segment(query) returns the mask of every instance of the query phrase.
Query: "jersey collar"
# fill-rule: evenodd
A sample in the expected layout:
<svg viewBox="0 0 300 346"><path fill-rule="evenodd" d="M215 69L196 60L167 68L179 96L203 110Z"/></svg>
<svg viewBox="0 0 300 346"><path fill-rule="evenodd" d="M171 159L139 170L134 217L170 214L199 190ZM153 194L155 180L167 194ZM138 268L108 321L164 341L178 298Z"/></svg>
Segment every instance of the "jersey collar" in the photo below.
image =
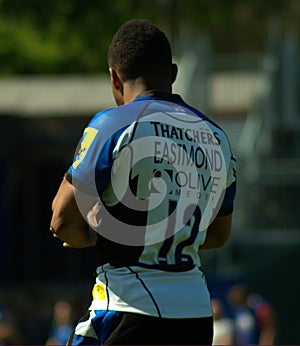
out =
<svg viewBox="0 0 300 346"><path fill-rule="evenodd" d="M158 99L165 101L167 101L179 103L184 102L180 95L156 90L151 90L144 92L136 97L135 101L141 100Z"/></svg>

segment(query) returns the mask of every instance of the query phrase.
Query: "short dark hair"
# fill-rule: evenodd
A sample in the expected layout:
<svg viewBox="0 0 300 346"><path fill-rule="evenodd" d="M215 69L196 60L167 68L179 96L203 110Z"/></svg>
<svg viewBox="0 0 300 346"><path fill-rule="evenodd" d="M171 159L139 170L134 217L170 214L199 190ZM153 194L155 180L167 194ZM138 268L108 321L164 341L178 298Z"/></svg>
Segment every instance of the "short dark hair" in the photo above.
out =
<svg viewBox="0 0 300 346"><path fill-rule="evenodd" d="M164 32L162 32L159 28L149 21L144 19L132 19L121 26L112 39L108 52L108 64L119 71L124 79L124 80L132 80L139 77L148 78L152 75L161 75L165 76L169 73L172 62L172 54L169 41Z"/></svg>

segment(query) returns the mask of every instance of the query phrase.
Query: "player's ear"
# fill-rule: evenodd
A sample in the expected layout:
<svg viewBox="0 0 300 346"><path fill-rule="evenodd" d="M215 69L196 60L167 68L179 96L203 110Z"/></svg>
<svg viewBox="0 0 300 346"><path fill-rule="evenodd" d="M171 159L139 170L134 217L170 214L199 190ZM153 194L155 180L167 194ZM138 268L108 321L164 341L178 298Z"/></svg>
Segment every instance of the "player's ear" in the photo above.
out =
<svg viewBox="0 0 300 346"><path fill-rule="evenodd" d="M114 68L110 67L109 69L110 75L111 84L112 88L112 92L115 100L118 106L124 104L124 91L122 79L120 77L118 73Z"/></svg>
<svg viewBox="0 0 300 346"><path fill-rule="evenodd" d="M118 73L114 68L110 67L109 66L110 78L113 89L117 90L117 91L121 92L122 95L123 93L123 83Z"/></svg>
<svg viewBox="0 0 300 346"><path fill-rule="evenodd" d="M178 67L176 63L172 63L172 70L171 83L173 84L175 81L177 77L178 69Z"/></svg>

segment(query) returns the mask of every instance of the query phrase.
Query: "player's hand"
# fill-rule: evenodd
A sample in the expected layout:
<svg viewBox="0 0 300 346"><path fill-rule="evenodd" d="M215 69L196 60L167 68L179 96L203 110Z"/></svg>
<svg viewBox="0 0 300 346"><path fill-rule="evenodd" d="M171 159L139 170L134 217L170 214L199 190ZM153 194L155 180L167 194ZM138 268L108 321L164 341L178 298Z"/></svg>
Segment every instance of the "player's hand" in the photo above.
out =
<svg viewBox="0 0 300 346"><path fill-rule="evenodd" d="M97 215L99 214L100 208L100 204L96 203L90 211L88 212L87 217L88 223L90 227L87 232L89 233L83 233L81 239L71 240L73 241L67 241L63 242L63 246L69 248L83 248L93 246L95 246L98 238L96 233L93 229L97 228L98 226ZM77 237L78 239L78 235L77 233Z"/></svg>
<svg viewBox="0 0 300 346"><path fill-rule="evenodd" d="M67 237L62 229L60 232L56 232L52 229L50 228L54 237L59 239L63 242L63 246L67 248L84 248L88 247L95 246L98 238L97 233L92 229L87 229L83 231L74 230L72 237Z"/></svg>
<svg viewBox="0 0 300 346"><path fill-rule="evenodd" d="M97 242L98 237L96 232L91 229L90 229L88 237L84 240L80 242L63 242L63 246L67 248L83 248L95 246Z"/></svg>
<svg viewBox="0 0 300 346"><path fill-rule="evenodd" d="M98 217L100 213L101 209L100 203L98 201L87 214L87 221L91 228L96 229L99 227L99 222Z"/></svg>

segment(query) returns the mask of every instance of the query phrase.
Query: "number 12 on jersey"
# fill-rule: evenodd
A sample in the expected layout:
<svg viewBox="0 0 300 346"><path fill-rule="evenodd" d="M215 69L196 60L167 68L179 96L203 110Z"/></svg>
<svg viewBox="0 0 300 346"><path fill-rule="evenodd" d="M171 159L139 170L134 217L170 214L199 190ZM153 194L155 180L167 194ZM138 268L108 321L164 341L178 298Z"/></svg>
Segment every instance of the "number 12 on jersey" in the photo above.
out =
<svg viewBox="0 0 300 346"><path fill-rule="evenodd" d="M177 201L170 200L169 203L169 214L166 233L166 239L160 249L158 255L159 263L163 265L193 265L196 259L195 256L198 256L199 247L204 242L205 232L199 232L199 228L201 219L201 211L199 206L194 204L189 205L185 210L183 214L183 228L177 232L175 229L177 212ZM187 235L187 239L181 239L180 233L184 231ZM170 257L170 253L173 253L172 260ZM186 232L187 228L190 232ZM176 240L180 238L180 241Z"/></svg>

